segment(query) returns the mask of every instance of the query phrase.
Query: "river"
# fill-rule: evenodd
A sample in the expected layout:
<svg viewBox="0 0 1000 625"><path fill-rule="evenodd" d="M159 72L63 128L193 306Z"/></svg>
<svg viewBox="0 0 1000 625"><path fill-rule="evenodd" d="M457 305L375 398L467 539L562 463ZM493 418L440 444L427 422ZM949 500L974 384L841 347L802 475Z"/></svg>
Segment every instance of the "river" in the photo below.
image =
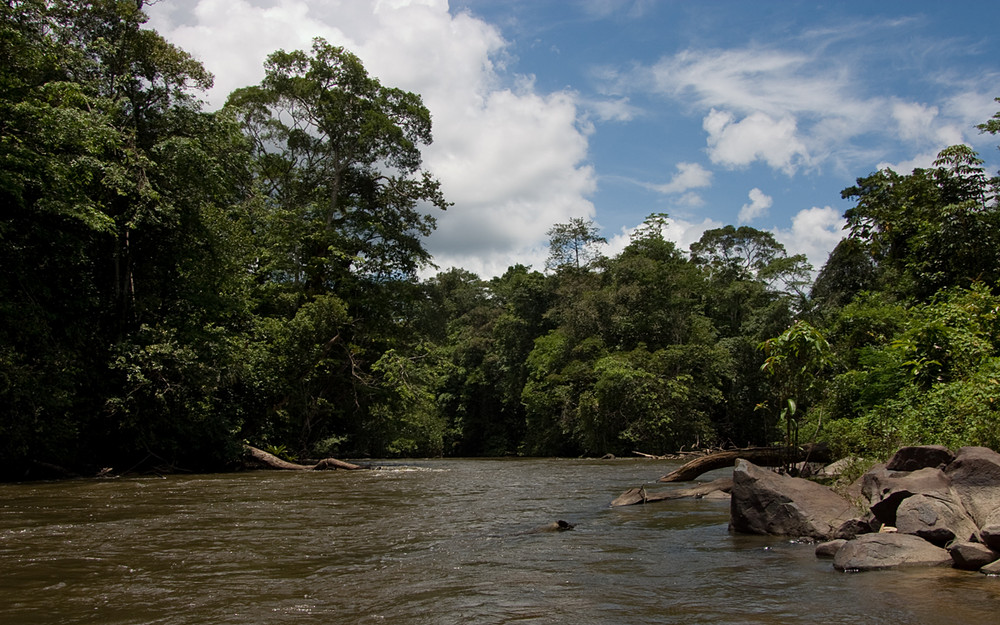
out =
<svg viewBox="0 0 1000 625"><path fill-rule="evenodd" d="M783 539L729 534L727 501L677 500L611 510L608 502L628 488L644 484L652 491L656 478L677 464L639 460L608 461L549 459L392 461L379 470L356 472L274 472L133 478L0 485L0 622L6 625L57 624L349 624L380 623L421 624L598 624L655 623L952 625L995 622L1000 605L1000 578L948 570L912 570L847 574L834 571L829 560L816 560L812 546ZM572 532L522 533L560 518L578 525Z"/></svg>

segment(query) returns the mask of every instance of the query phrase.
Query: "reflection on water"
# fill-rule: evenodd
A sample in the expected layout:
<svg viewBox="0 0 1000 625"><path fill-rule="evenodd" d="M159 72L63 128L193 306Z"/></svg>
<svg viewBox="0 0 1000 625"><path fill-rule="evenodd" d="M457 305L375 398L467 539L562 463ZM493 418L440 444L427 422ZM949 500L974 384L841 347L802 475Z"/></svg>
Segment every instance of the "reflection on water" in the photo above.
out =
<svg viewBox="0 0 1000 625"><path fill-rule="evenodd" d="M0 623L325 623L550 623L943 624L993 622L1000 603L1000 579L947 570L842 574L813 556L812 546L779 539L729 534L727 502L687 499L610 510L608 502L627 488L648 484L673 467L668 463L640 461L526 460L429 460L364 472L257 473L0 486ZM526 530L560 518L578 524L571 532L524 534Z"/></svg>

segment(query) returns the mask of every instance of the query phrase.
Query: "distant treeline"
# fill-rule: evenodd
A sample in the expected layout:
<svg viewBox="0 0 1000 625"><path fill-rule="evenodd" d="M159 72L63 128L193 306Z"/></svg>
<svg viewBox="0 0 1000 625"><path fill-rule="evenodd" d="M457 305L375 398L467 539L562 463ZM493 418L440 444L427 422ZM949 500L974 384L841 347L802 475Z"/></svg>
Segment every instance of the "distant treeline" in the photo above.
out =
<svg viewBox="0 0 1000 625"><path fill-rule="evenodd" d="M826 440L841 450L876 455L906 443L998 445L1000 399L1000 220L996 179L966 145L944 149L934 167L904 175L883 169L843 192L856 205L845 214L850 230L814 280L804 257L789 255L770 233L747 227L712 229L686 251L662 237L668 216L651 214L619 255L605 258L595 224L580 218L553 226L545 271L518 265L490 281L456 268L419 281L417 272L432 262L423 242L436 223L426 207L448 207L437 180L422 168L420 147L431 142L430 114L418 95L382 85L351 52L316 39L311 50L272 53L261 85L236 90L220 112L205 112L193 93L210 85L213 77L189 55L144 26L141 1L14 0L0 5L0 465L6 478L32 476L41 465L88 473L103 468L214 470L232 466L246 441L290 457L456 455L568 455L673 451L682 447ZM1000 132L1000 113L979 128Z"/></svg>

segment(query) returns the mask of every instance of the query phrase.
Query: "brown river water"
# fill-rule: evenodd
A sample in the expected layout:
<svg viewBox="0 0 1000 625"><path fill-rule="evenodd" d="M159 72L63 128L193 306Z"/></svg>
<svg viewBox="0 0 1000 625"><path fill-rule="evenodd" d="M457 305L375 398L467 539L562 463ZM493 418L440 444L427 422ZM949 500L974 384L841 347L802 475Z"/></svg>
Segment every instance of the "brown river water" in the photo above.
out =
<svg viewBox="0 0 1000 625"><path fill-rule="evenodd" d="M816 560L812 546L783 539L730 534L727 501L681 500L612 509L608 503L626 489L644 484L653 491L657 477L677 466L669 461L513 459L393 461L372 472L264 472L0 485L0 624L366 624L483 624L506 623L603 624L658 623L954 625L997 622L1000 611L1000 578L948 570L911 570L847 574L834 571L829 560ZM523 533L561 518L578 525L572 532Z"/></svg>

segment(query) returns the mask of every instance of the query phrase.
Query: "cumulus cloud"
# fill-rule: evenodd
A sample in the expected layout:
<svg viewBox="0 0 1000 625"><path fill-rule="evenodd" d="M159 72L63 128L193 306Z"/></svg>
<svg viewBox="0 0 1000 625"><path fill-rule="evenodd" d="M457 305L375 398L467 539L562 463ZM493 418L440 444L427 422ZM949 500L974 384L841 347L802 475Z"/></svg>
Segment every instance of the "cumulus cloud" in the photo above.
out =
<svg viewBox="0 0 1000 625"><path fill-rule="evenodd" d="M878 163L876 170L890 169L898 173L905 174L910 174L915 168L928 168L932 167L937 155L937 151L928 151L916 155L911 159L895 163L885 161Z"/></svg>
<svg viewBox="0 0 1000 625"><path fill-rule="evenodd" d="M708 218L698 221L670 218L662 233L664 238L675 243L678 249L686 253L689 249L691 244L699 240L706 230L724 227L724 223ZM630 242L633 235L641 224L631 227L622 227L619 233L609 238L605 253L611 256L621 253Z"/></svg>
<svg viewBox="0 0 1000 625"><path fill-rule="evenodd" d="M777 240L784 245L789 255L804 254L816 272L826 263L829 254L844 236L843 230L846 222L838 211L828 205L824 207L814 207L800 211L793 217L790 229L775 229L773 232Z"/></svg>
<svg viewBox="0 0 1000 625"><path fill-rule="evenodd" d="M767 214L768 209L773 205L773 198L765 194L758 188L755 187L749 191L748 196L751 201L741 207L738 217L741 223L747 223Z"/></svg>
<svg viewBox="0 0 1000 625"><path fill-rule="evenodd" d="M320 36L359 55L369 72L384 84L419 93L433 116L434 143L424 150L424 165L441 181L444 194L455 205L436 215L439 227L427 243L439 267L460 266L485 276L497 275L513 263L539 264L546 258L546 232L554 223L564 223L575 217L593 218L596 210L588 198L596 188L596 174L587 163L589 126L581 122L581 104L574 92L539 93L530 77L506 73L507 43L495 27L467 13L451 14L446 0L381 0L372 3L339 0L179 0L150 6L151 26L202 61L216 76L216 87L207 95L210 105L218 108L233 89L261 81L265 56L276 49L309 49L313 37ZM627 115L627 101L608 102L607 116Z"/></svg>
<svg viewBox="0 0 1000 625"><path fill-rule="evenodd" d="M855 131L863 132L877 108L877 103L855 100L843 94L849 93L849 76L838 68L818 67L817 59L804 52L790 52L753 46L740 49L722 50L686 50L665 58L644 70L640 84L653 85L653 90L675 99L690 101L697 108L708 109L703 121L709 153L713 162L730 167L746 166L758 160L791 175L802 165L811 163L813 152L826 153L824 137L830 120L840 120L844 126L849 121ZM808 128L801 127L800 122L807 119L812 121Z"/></svg>
<svg viewBox="0 0 1000 625"><path fill-rule="evenodd" d="M903 144L914 152L936 150L963 141L973 141L971 129L989 107L989 99L976 92L972 98L943 101L939 106L896 98L863 95L862 65L851 54L831 54L828 47L862 34L833 29L812 34L808 44L792 50L757 44L728 49L686 49L647 65L637 65L617 73L605 66L602 79L621 92L651 92L681 103L702 115L708 153L713 163L729 167L743 167L759 161L790 176L828 163L843 171L852 171L861 163L870 163Z"/></svg>
<svg viewBox="0 0 1000 625"><path fill-rule="evenodd" d="M278 49L308 49L314 36L321 36L345 46L352 43L343 32L318 20L311 12L307 3L293 0L280 0L265 6L255 6L246 0L182 0L177 2L157 3L146 7L151 25L172 42L202 61L215 76L215 85L207 94L207 100L212 109L221 107L229 93L237 88L258 83L264 76L263 64L267 55Z"/></svg>
<svg viewBox="0 0 1000 625"><path fill-rule="evenodd" d="M892 117L898 125L899 133L902 138L918 145L928 145L938 147L942 147L963 142L963 133L958 124L940 121L939 107L909 102L895 102L892 108Z"/></svg>
<svg viewBox="0 0 1000 625"><path fill-rule="evenodd" d="M713 162L732 167L745 166L759 160L790 175L794 173L799 163L810 160L805 144L797 137L796 121L788 115L775 119L764 113L757 112L737 121L731 113L712 109L704 119L703 127L708 133L709 156Z"/></svg>
<svg viewBox="0 0 1000 625"><path fill-rule="evenodd" d="M694 189L707 187L711 185L712 177L712 172L697 163L681 162L676 165L676 172L669 182L662 184L647 184L643 185L652 190L665 194L680 194Z"/></svg>

